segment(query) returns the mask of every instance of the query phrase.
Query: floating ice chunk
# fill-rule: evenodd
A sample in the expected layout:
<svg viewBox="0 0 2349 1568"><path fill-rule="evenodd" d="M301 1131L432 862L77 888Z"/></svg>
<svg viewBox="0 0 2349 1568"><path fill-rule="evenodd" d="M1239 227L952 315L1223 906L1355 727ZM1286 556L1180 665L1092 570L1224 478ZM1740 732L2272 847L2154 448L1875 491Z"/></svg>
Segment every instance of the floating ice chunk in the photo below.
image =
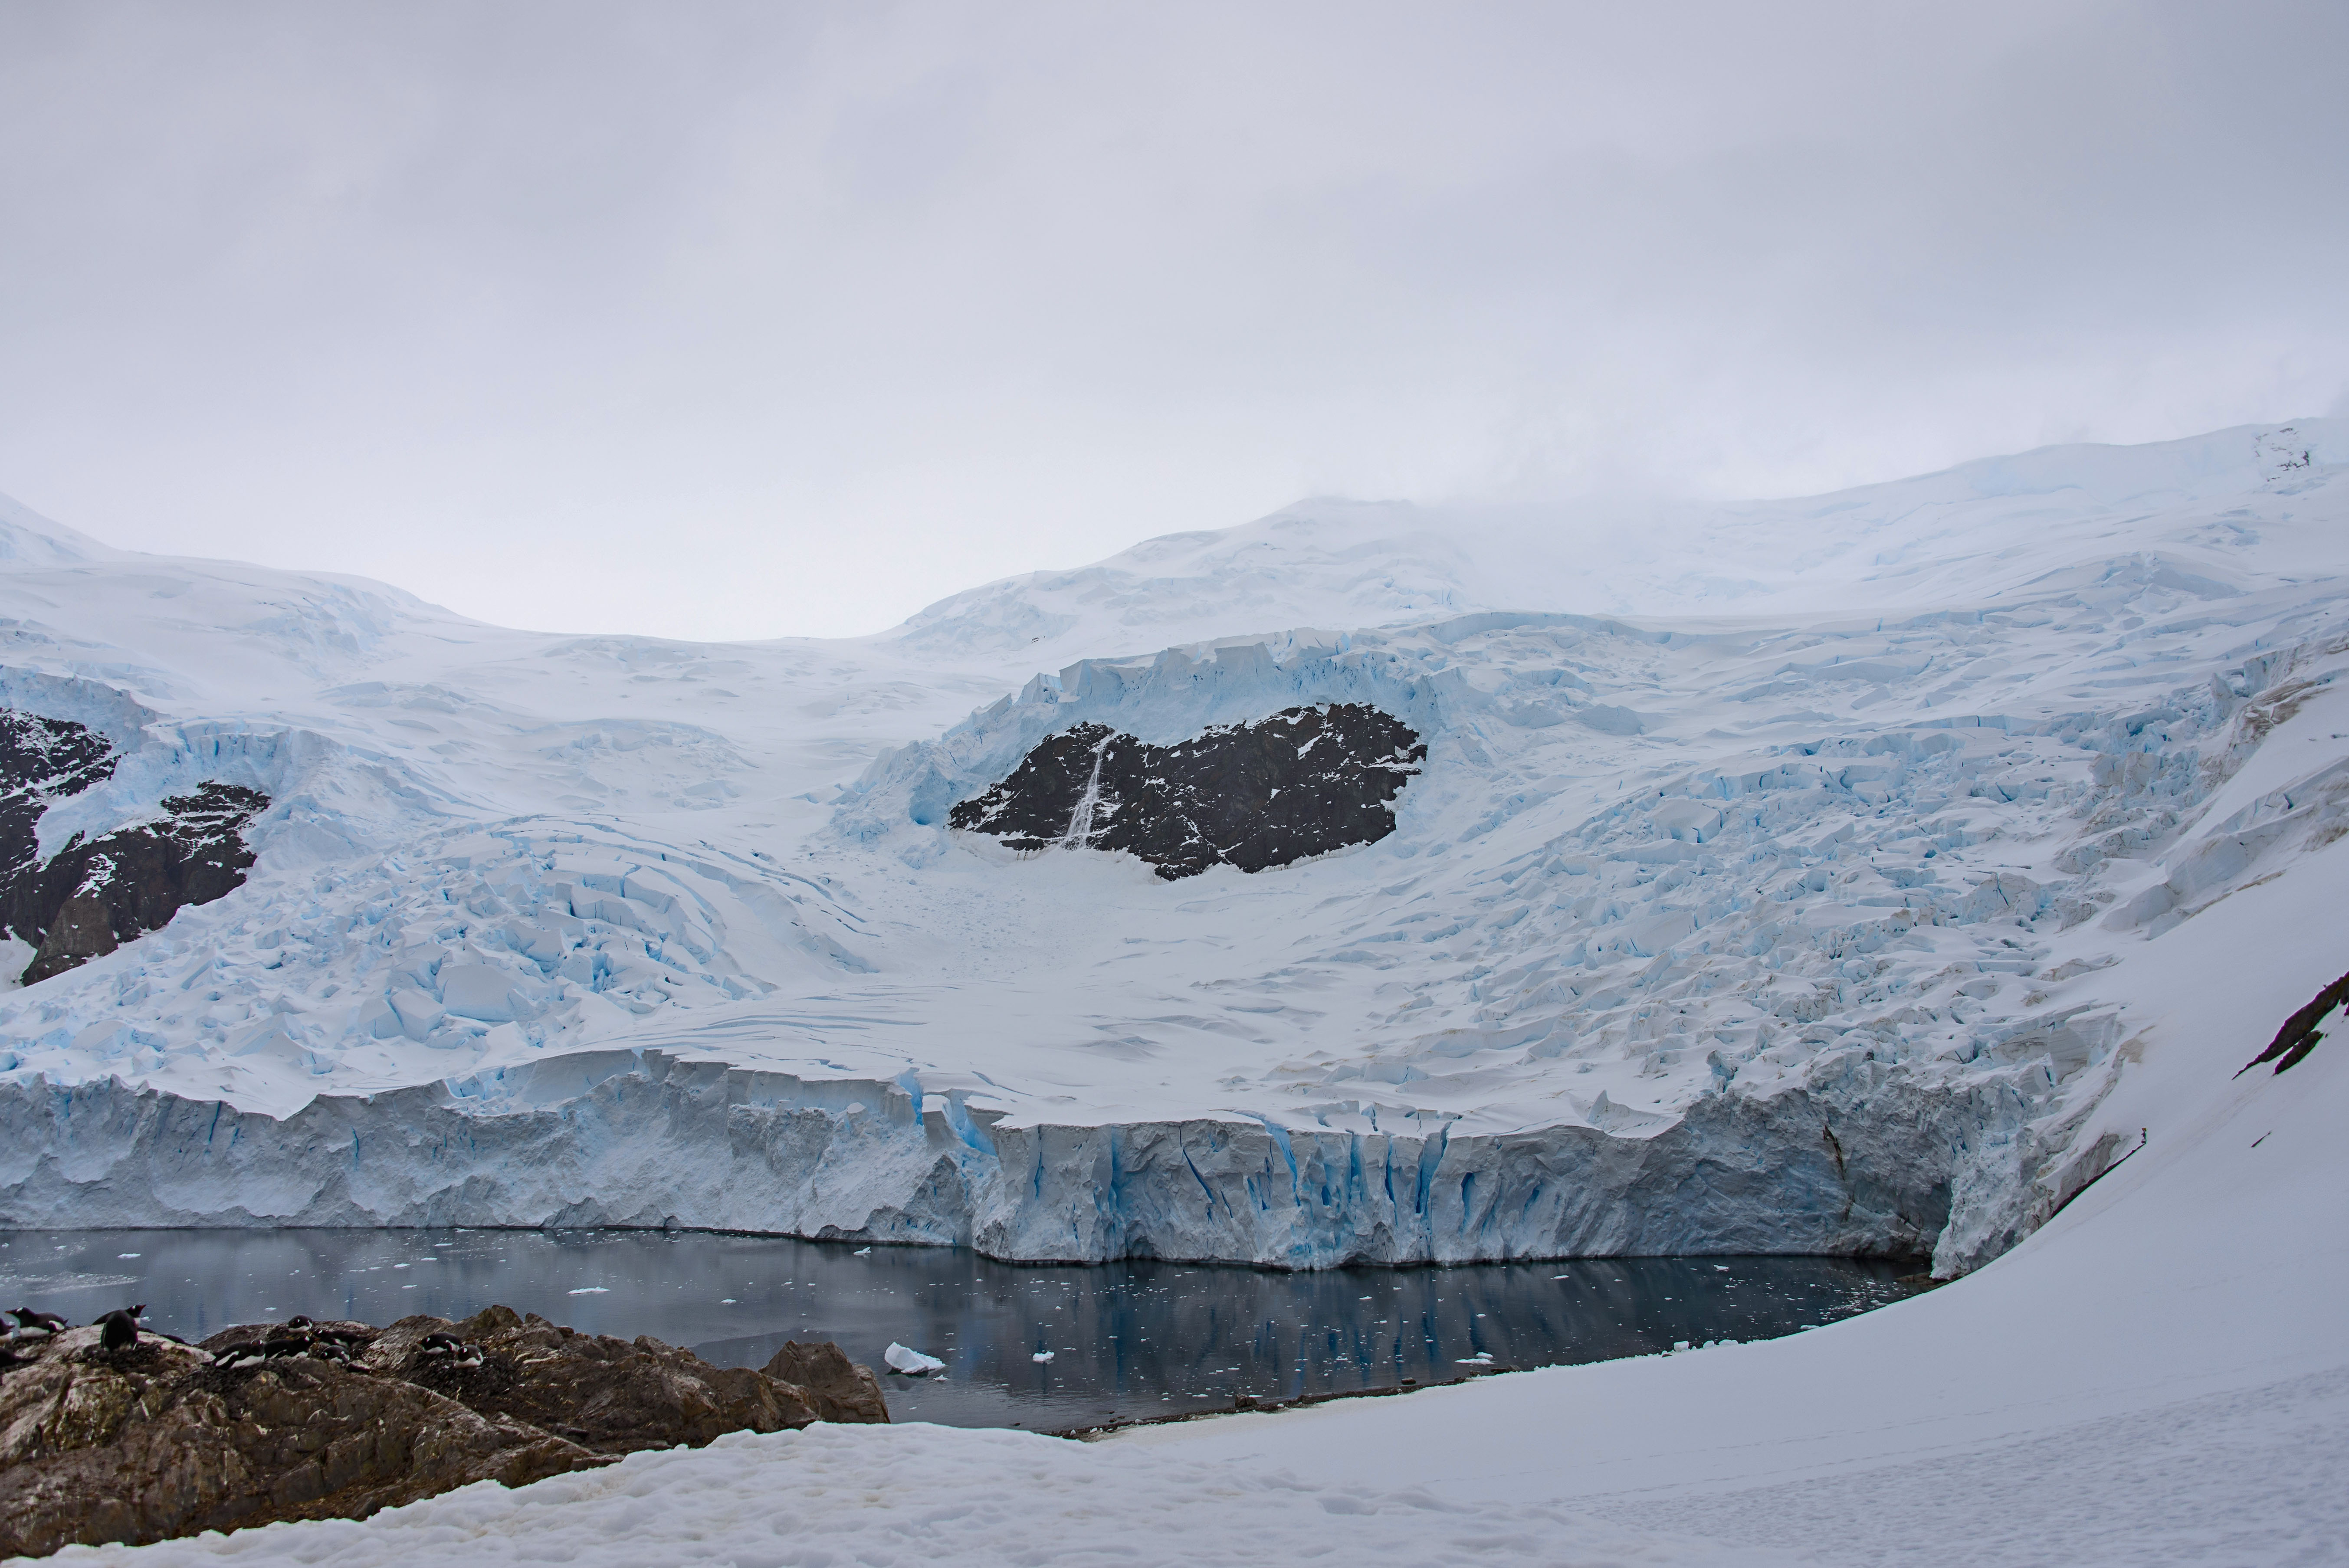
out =
<svg viewBox="0 0 2349 1568"><path fill-rule="evenodd" d="M1031 1357L1032 1361L1039 1364L1050 1362L1054 1359L1055 1352L1047 1350L1035 1353Z"/></svg>
<svg viewBox="0 0 2349 1568"><path fill-rule="evenodd" d="M872 1249L868 1246L857 1250L851 1255L861 1257L870 1255Z"/></svg>
<svg viewBox="0 0 2349 1568"><path fill-rule="evenodd" d="M926 1355L893 1341L885 1350L884 1360L891 1369L907 1376L921 1376L943 1369L946 1364L940 1359Z"/></svg>
<svg viewBox="0 0 2349 1568"><path fill-rule="evenodd" d="M579 1295L592 1294L609 1294L609 1287L580 1287L570 1290L567 1294L573 1295Z"/></svg>

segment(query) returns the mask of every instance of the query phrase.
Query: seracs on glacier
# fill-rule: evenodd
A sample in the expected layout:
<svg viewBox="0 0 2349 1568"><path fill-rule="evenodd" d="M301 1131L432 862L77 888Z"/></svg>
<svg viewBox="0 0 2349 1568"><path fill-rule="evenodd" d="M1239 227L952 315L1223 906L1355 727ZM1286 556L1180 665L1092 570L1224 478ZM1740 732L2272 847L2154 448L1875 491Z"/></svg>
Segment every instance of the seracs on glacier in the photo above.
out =
<svg viewBox="0 0 2349 1568"><path fill-rule="evenodd" d="M41 817L43 851L138 821L205 781L265 794L244 886L75 970L0 1000L0 1222L17 1225L664 1223L968 1245L1004 1258L1211 1257L1288 1266L1632 1253L1930 1252L1949 1274L2007 1248L2123 1151L2079 1131L2138 1048L2129 997L2103 983L2116 958L2348 831L2349 709L2341 705L2349 426L2316 419L2139 449L2060 448L1811 500L1520 512L1312 501L1243 528L1152 541L1097 566L975 589L874 638L724 645L515 633L464 621L377 583L119 553L16 509L0 517L4 706L89 726L123 753L112 777ZM1163 747L1300 707L1352 703L1393 716L1427 746L1386 838L1251 875L1225 865L1172 883L1133 857L1076 849L1023 856L947 821L1049 738L1087 724Z"/></svg>

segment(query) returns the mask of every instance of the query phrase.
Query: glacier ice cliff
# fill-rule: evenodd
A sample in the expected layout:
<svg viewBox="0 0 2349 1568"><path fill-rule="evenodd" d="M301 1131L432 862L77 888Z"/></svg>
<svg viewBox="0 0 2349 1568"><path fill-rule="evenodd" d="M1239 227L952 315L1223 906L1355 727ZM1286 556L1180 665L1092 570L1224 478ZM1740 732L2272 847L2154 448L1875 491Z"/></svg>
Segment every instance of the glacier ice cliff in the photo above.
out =
<svg viewBox="0 0 2349 1568"><path fill-rule="evenodd" d="M22 1081L0 1085L0 1226L674 1226L961 1246L1012 1260L1217 1259L1289 1268L1570 1256L1789 1252L1907 1257L1929 1253L1951 1222L1953 1173L1983 1128L2014 1131L2028 1107L2020 1096L1991 1087L1966 1098L1931 1092L1895 1068L1861 1068L1764 1095L1713 1094L1662 1128L1621 1136L1586 1126L1456 1136L1441 1121L1371 1134L1284 1129L1264 1121L1206 1119L1103 1126L1009 1125L955 1094L923 1093L896 1083L818 1079L675 1060L656 1050L556 1057L486 1079L316 1100L284 1119L108 1080L70 1086Z"/></svg>

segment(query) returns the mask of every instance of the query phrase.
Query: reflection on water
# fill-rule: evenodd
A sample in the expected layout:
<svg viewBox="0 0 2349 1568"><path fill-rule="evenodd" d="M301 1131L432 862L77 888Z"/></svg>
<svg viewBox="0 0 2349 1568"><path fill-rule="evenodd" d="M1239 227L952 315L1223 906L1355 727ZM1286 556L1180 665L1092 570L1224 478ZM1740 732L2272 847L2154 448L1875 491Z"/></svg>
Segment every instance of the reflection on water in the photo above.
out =
<svg viewBox="0 0 2349 1568"><path fill-rule="evenodd" d="M1766 1338L1851 1315L1899 1296L1895 1265L1816 1258L1636 1259L1292 1274L1147 1261L1082 1266L1010 1266L953 1249L872 1247L766 1237L634 1232L269 1230L0 1233L0 1305L33 1305L85 1323L116 1305L145 1301L150 1325L197 1340L226 1326L304 1314L382 1323L419 1312L454 1319L499 1303L589 1332L659 1337L722 1364L759 1366L787 1338L831 1339L876 1371L892 1339L945 1358L948 1373L930 1379L883 1378L895 1418L1054 1430L1230 1405L1237 1395L1282 1398L1451 1378L1481 1366L1524 1367L1597 1360L1716 1340Z"/></svg>

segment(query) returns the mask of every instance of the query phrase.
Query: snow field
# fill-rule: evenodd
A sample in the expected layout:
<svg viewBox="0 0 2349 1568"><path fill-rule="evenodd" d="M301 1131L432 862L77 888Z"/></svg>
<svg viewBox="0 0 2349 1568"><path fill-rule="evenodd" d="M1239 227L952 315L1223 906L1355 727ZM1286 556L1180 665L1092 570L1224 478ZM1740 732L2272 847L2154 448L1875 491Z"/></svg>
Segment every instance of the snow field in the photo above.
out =
<svg viewBox="0 0 2349 1568"><path fill-rule="evenodd" d="M726 1436L705 1449L633 1455L618 1466L509 1491L491 1481L366 1521L284 1525L132 1549L67 1547L53 1561L157 1563L298 1563L306 1564L709 1563L741 1568L813 1568L964 1562L1007 1564L1309 1561L1429 1563L1526 1561L1591 1568L1647 1563L1769 1563L1791 1558L1726 1553L1526 1503L1464 1511L1426 1493L1320 1484L1088 1447L1038 1436L908 1425L863 1434L821 1425L795 1434Z"/></svg>

